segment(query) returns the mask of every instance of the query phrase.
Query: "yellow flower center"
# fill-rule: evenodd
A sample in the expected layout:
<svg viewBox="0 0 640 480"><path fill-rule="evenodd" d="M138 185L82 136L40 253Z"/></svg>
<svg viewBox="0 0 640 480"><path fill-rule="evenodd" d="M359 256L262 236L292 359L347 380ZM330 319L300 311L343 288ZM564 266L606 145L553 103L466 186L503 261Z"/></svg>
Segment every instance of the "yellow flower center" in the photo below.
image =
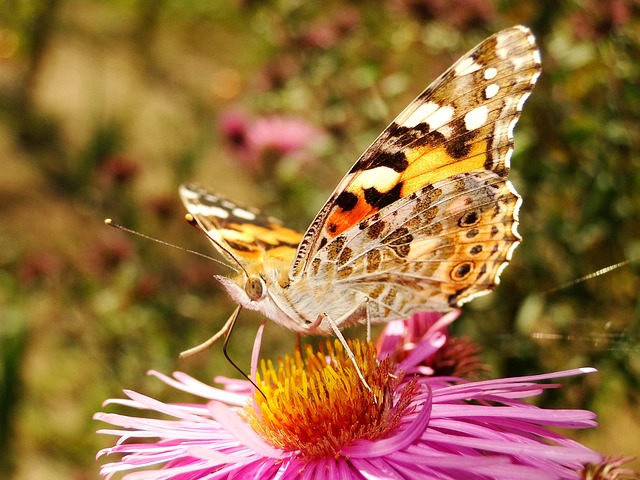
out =
<svg viewBox="0 0 640 480"><path fill-rule="evenodd" d="M406 384L400 394L395 393L401 379L393 373L391 360L379 362L373 344L359 341L349 342L357 364L371 389L367 390L360 379L357 372L340 343L327 341L325 350L315 351L307 344L304 357L299 349L279 361L277 373L272 362L262 361L256 383L265 395L255 392L255 403L245 407L242 414L256 432L272 445L287 451L298 451L304 458L335 457L340 455L341 448L359 439L373 439L383 437L397 425L417 389L414 383Z"/></svg>

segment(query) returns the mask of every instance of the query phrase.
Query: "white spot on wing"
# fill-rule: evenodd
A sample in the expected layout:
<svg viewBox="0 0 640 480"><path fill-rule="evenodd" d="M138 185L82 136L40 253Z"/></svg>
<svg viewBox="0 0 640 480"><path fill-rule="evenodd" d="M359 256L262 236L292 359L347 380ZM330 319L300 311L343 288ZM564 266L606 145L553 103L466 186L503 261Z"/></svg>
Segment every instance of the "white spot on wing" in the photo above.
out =
<svg viewBox="0 0 640 480"><path fill-rule="evenodd" d="M530 45L535 46L535 39L529 28L523 25L517 25L515 27L525 34L527 39L530 44Z"/></svg>
<svg viewBox="0 0 640 480"><path fill-rule="evenodd" d="M484 72L484 76L485 80L490 80L496 77L498 72L498 70L494 67L488 67Z"/></svg>
<svg viewBox="0 0 640 480"><path fill-rule="evenodd" d="M441 107L428 117L426 120L429 125L431 129L436 130L448 123L453 117L455 111L453 107L448 106Z"/></svg>
<svg viewBox="0 0 640 480"><path fill-rule="evenodd" d="M452 120L455 111L453 107L449 106L441 106L433 102L429 102L419 106L413 113L404 118L402 114L398 119L398 123L405 127L412 128L418 125L418 124L426 122L429 126L430 130L438 130ZM441 133L446 136L445 132L441 131Z"/></svg>
<svg viewBox="0 0 640 480"><path fill-rule="evenodd" d="M379 192L386 192L392 189L396 184L401 174L388 167L381 166L368 170L361 171L353 182L350 188L357 188L366 189L374 186Z"/></svg>
<svg viewBox="0 0 640 480"><path fill-rule="evenodd" d="M405 116L404 112L398 117L397 122L401 125L405 127L412 128L421 123L428 117L441 107L437 104L432 102L428 102L421 105L414 111L412 113Z"/></svg>
<svg viewBox="0 0 640 480"><path fill-rule="evenodd" d="M237 207L232 210L232 214L237 217L246 220L250 221L255 220L256 216L255 214L249 211Z"/></svg>
<svg viewBox="0 0 640 480"><path fill-rule="evenodd" d="M479 70L482 66L480 64L476 63L472 57L467 57L460 61L460 62L455 68L455 72L456 76L462 76L467 75Z"/></svg>
<svg viewBox="0 0 640 480"><path fill-rule="evenodd" d="M484 125L487 121L488 117L488 108L485 104L470 111L465 115L464 120L466 129L470 131L479 128Z"/></svg>
<svg viewBox="0 0 640 480"><path fill-rule="evenodd" d="M523 69L523 67L526 67L530 64L528 56L524 55L519 55L517 56L511 56L510 59L515 71L518 71Z"/></svg>
<svg viewBox="0 0 640 480"><path fill-rule="evenodd" d="M189 206L190 213L193 215L197 215L208 216L227 219L229 215L228 211L222 208L214 206L210 206L199 204L194 204Z"/></svg>
<svg viewBox="0 0 640 480"><path fill-rule="evenodd" d="M185 198L192 199L198 198L201 196L200 195L192 190L185 187L182 187L180 190L181 195Z"/></svg>
<svg viewBox="0 0 640 480"><path fill-rule="evenodd" d="M500 88L498 84L489 84L485 89L485 98L488 99L493 98L499 92L499 88Z"/></svg>
<svg viewBox="0 0 640 480"><path fill-rule="evenodd" d="M509 55L509 49L506 47L500 47L500 38L499 36L497 40L497 44L496 55L502 60L507 59Z"/></svg>
<svg viewBox="0 0 640 480"><path fill-rule="evenodd" d="M532 53L533 59L536 64L540 64L541 62L541 58L540 51L536 49Z"/></svg>

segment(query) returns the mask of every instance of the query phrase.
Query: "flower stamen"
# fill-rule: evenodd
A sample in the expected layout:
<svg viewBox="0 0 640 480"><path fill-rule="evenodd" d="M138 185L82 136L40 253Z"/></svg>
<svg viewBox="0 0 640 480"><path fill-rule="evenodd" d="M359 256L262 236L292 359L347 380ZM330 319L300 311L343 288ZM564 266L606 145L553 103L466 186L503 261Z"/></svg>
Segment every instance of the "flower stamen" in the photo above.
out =
<svg viewBox="0 0 640 480"><path fill-rule="evenodd" d="M298 348L294 354L279 360L277 370L271 361L262 363L256 381L265 396L254 395L254 404L245 407L242 414L258 434L271 444L286 451L298 451L304 458L338 457L342 448L360 439L371 440L385 436L396 426L417 390L417 386L410 381L397 392L402 379L393 370L393 364L390 359L379 362L373 343L354 341L349 343L359 368L372 390L367 390L360 378L357 370L340 342L327 341L326 347L316 351L309 345L304 348L304 356Z"/></svg>

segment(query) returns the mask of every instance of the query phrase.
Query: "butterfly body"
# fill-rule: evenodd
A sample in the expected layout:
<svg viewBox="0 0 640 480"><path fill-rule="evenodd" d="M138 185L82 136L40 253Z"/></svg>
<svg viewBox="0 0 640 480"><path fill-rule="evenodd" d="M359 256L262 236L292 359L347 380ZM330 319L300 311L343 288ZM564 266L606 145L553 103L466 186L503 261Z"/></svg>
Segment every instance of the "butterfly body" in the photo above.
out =
<svg viewBox="0 0 640 480"><path fill-rule="evenodd" d="M425 310L447 311L491 290L499 283L499 277L521 239L516 230L521 199L507 178L513 146L513 128L540 72L540 57L532 35L526 27L517 26L497 33L466 54L411 103L372 144L348 172L304 234L285 227L275 219L243 207L194 185L182 185L180 194L188 210L223 255L239 268L233 277L216 277L239 306L259 311L272 320L292 330L303 333L329 334L349 324L389 322Z"/></svg>

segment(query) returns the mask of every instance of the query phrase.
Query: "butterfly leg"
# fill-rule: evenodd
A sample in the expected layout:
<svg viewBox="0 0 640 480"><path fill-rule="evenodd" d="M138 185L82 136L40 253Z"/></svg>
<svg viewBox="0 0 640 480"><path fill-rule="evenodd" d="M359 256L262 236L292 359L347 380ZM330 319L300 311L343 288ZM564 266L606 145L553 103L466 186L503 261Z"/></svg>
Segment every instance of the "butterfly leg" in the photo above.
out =
<svg viewBox="0 0 640 480"><path fill-rule="evenodd" d="M372 391L365 379L357 363L354 355L338 326L339 322L334 321L333 319L326 314L321 314L318 319L326 320L327 322L342 345L349 358L353 364L361 381L367 390ZM339 319L346 319L352 316L357 311L362 308L362 305L358 305L355 309Z"/></svg>
<svg viewBox="0 0 640 480"><path fill-rule="evenodd" d="M217 342L220 338L228 336L233 327L242 307L239 305L224 325L219 331L206 341L197 346L181 352L179 356L180 360L182 360L207 349Z"/></svg>
<svg viewBox="0 0 640 480"><path fill-rule="evenodd" d="M371 323L369 313L369 309L365 307L366 325L366 340L367 342L371 342ZM367 304L369 299L367 296L366 300Z"/></svg>

